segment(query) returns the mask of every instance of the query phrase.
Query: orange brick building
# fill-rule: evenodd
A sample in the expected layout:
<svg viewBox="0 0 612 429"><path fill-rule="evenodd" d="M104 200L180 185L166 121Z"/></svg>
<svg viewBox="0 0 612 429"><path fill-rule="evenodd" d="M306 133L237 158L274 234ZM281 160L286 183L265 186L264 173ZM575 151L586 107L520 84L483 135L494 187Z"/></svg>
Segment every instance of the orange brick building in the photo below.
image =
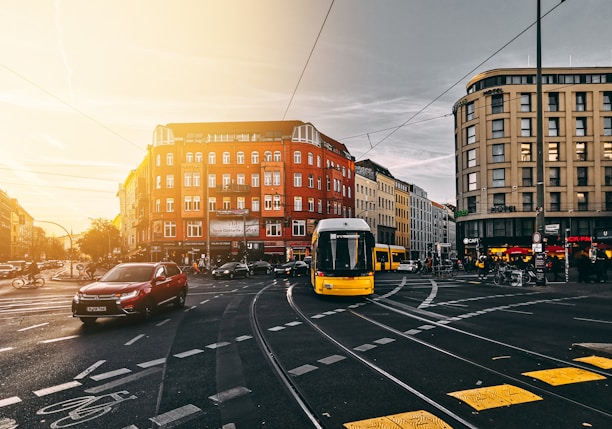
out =
<svg viewBox="0 0 612 429"><path fill-rule="evenodd" d="M210 257L212 262L243 258L246 252L248 260L272 260L301 259L309 253L312 229L319 219L333 217L354 217L354 159L344 145L319 132L312 124L299 121L187 123L158 126L145 158L120 187L122 231L126 246L134 257L153 260L167 258L183 264L204 257Z"/></svg>

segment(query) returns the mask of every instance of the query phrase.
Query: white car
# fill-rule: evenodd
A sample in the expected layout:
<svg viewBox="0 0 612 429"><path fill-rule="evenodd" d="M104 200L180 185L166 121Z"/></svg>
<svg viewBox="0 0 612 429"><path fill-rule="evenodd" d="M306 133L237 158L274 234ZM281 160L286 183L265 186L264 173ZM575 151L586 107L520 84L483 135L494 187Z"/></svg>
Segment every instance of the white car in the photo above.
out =
<svg viewBox="0 0 612 429"><path fill-rule="evenodd" d="M399 272L403 271L405 272L409 272L413 273L417 271L418 267L417 266L417 262L413 260L401 260L397 270Z"/></svg>

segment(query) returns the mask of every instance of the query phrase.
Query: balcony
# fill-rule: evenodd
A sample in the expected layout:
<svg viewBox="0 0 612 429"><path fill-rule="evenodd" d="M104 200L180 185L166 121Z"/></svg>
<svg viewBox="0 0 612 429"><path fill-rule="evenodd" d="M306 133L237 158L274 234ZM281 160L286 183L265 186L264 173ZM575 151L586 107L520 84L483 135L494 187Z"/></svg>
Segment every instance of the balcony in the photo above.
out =
<svg viewBox="0 0 612 429"><path fill-rule="evenodd" d="M251 188L250 185L242 184L227 184L225 185L217 185L216 188L216 192L219 193L249 193Z"/></svg>

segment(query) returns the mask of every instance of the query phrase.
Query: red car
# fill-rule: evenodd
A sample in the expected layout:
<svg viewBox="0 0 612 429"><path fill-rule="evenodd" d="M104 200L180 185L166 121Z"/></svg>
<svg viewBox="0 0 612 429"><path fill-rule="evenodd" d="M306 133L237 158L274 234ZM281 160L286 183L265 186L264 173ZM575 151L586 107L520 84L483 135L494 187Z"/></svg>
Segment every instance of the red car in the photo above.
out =
<svg viewBox="0 0 612 429"><path fill-rule="evenodd" d="M188 288L187 277L175 263L171 262L127 263L117 265L102 276L100 280L82 287L75 295L72 302L72 309L73 317L79 317L83 323L88 324L94 323L97 318L126 317L138 317L145 320L150 318L154 311L161 306L172 303L177 308L184 307Z"/></svg>

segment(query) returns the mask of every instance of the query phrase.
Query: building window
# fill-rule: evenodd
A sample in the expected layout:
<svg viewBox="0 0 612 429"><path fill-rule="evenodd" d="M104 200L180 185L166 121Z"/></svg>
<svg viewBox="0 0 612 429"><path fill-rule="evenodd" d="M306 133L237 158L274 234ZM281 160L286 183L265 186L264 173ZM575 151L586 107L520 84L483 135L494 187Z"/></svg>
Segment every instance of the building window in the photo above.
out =
<svg viewBox="0 0 612 429"><path fill-rule="evenodd" d="M201 163L202 161L202 152L196 152L195 157L195 162L197 163Z"/></svg>
<svg viewBox="0 0 612 429"><path fill-rule="evenodd" d="M548 136L555 137L559 136L559 119L557 118L549 118L548 123Z"/></svg>
<svg viewBox="0 0 612 429"><path fill-rule="evenodd" d="M491 96L491 113L494 114L503 113L504 111L504 103L503 94L495 94Z"/></svg>
<svg viewBox="0 0 612 429"><path fill-rule="evenodd" d="M531 94L529 93L522 93L521 96L520 100L521 104L521 109L520 107L521 112L531 112Z"/></svg>
<svg viewBox="0 0 612 429"><path fill-rule="evenodd" d="M469 173L468 176L468 191L473 191L478 189L477 184L477 173L473 172L475 173Z"/></svg>
<svg viewBox="0 0 612 429"><path fill-rule="evenodd" d="M605 210L608 211L612 211L612 192L605 192Z"/></svg>
<svg viewBox="0 0 612 429"><path fill-rule="evenodd" d="M216 175L214 174L209 174L208 177L208 187L211 188L215 188L216 186Z"/></svg>
<svg viewBox="0 0 612 429"><path fill-rule="evenodd" d="M240 151L236 153L236 163L239 164L245 164L245 156L244 152Z"/></svg>
<svg viewBox="0 0 612 429"><path fill-rule="evenodd" d="M192 174L190 173L185 173L184 176L184 187L191 187L192 179Z"/></svg>
<svg viewBox="0 0 612 429"><path fill-rule="evenodd" d="M272 186L272 172L268 171L264 171L264 186Z"/></svg>
<svg viewBox="0 0 612 429"><path fill-rule="evenodd" d="M548 143L548 161L559 161L559 143L557 142L551 142L553 143Z"/></svg>
<svg viewBox="0 0 612 429"><path fill-rule="evenodd" d="M155 202L155 213L160 213L161 211L161 201L160 199L156 199Z"/></svg>
<svg viewBox="0 0 612 429"><path fill-rule="evenodd" d="M252 197L251 202L251 210L254 212L259 212L260 210L260 201L259 197Z"/></svg>
<svg viewBox="0 0 612 429"><path fill-rule="evenodd" d="M282 236L282 226L280 222L268 222L266 225L266 236L269 237L278 237Z"/></svg>
<svg viewBox="0 0 612 429"><path fill-rule="evenodd" d="M193 199L193 211L200 211L200 205L201 199L200 201L200 196L194 196Z"/></svg>
<svg viewBox="0 0 612 429"><path fill-rule="evenodd" d="M521 143L520 148L520 153L521 161L526 162L532 161L532 157L531 150L532 146L531 143Z"/></svg>
<svg viewBox="0 0 612 429"><path fill-rule="evenodd" d="M279 151L274 151L274 161L276 162L280 162L282 160L281 156L281 152Z"/></svg>
<svg viewBox="0 0 612 429"><path fill-rule="evenodd" d="M302 173L294 173L294 178L293 183L294 187L302 187Z"/></svg>
<svg viewBox="0 0 612 429"><path fill-rule="evenodd" d="M211 212L215 212L217 208L216 199L216 197L210 197L208 200L208 210Z"/></svg>
<svg viewBox="0 0 612 429"><path fill-rule="evenodd" d="M293 206L293 210L296 211L301 211L303 210L302 205L302 197L300 196L294 196Z"/></svg>
<svg viewBox="0 0 612 429"><path fill-rule="evenodd" d="M231 175L226 173L225 173L223 174L222 175L222 185L224 189L229 189L229 186L231 182Z"/></svg>
<svg viewBox="0 0 612 429"><path fill-rule="evenodd" d="M586 122L586 118L576 118L576 128L575 135L578 136L585 136L587 135Z"/></svg>
<svg viewBox="0 0 612 429"><path fill-rule="evenodd" d="M168 153L166 156L166 165L171 166L173 165L173 153Z"/></svg>
<svg viewBox="0 0 612 429"><path fill-rule="evenodd" d="M222 202L222 209L225 210L230 210L232 207L231 202L231 198L229 197L223 197Z"/></svg>
<svg viewBox="0 0 612 429"><path fill-rule="evenodd" d="M561 193L559 192L551 192L550 195L550 211L552 211L557 212L561 210Z"/></svg>
<svg viewBox="0 0 612 429"><path fill-rule="evenodd" d="M475 196L471 196L467 198L467 207L468 213L477 213L477 201Z"/></svg>
<svg viewBox="0 0 612 429"><path fill-rule="evenodd" d="M492 187L501 187L505 186L505 169L501 168L499 169L493 169L492 172Z"/></svg>
<svg viewBox="0 0 612 429"><path fill-rule="evenodd" d="M301 164L302 162L302 160L301 151L294 151L294 164Z"/></svg>
<svg viewBox="0 0 612 429"><path fill-rule="evenodd" d="M529 137L532 135L531 132L531 118L522 118L521 121L521 136L524 137Z"/></svg>
<svg viewBox="0 0 612 429"><path fill-rule="evenodd" d="M603 95L603 103L602 110L605 111L612 111L612 92L604 92Z"/></svg>
<svg viewBox="0 0 612 429"><path fill-rule="evenodd" d="M603 135L606 136L612 136L612 117L604 117L603 120L604 120L604 124Z"/></svg>
<svg viewBox="0 0 612 429"><path fill-rule="evenodd" d="M577 186L587 186L588 184L588 168L586 167L577 167Z"/></svg>
<svg viewBox="0 0 612 429"><path fill-rule="evenodd" d="M245 209L246 207L246 201L245 197L241 196L237 197L237 209Z"/></svg>
<svg viewBox="0 0 612 429"><path fill-rule="evenodd" d="M276 210L280 210L281 208L281 196L277 194L273 195L273 209Z"/></svg>
<svg viewBox="0 0 612 429"><path fill-rule="evenodd" d="M188 221L187 224L187 236L190 237L201 237L202 235L202 221Z"/></svg>
<svg viewBox="0 0 612 429"><path fill-rule="evenodd" d="M526 187L533 186L533 178L532 173L533 169L530 167L525 167L523 168L522 169L522 186Z"/></svg>
<svg viewBox="0 0 612 429"><path fill-rule="evenodd" d="M575 149L576 155L576 161L586 161L587 159L587 143L585 142L576 142L575 146L576 150Z"/></svg>
<svg viewBox="0 0 612 429"><path fill-rule="evenodd" d="M164 224L164 237L176 237L176 223L173 221L165 221Z"/></svg>
<svg viewBox="0 0 612 429"><path fill-rule="evenodd" d="M191 152L187 152L186 155L186 162L188 163L192 163L193 161L193 153Z"/></svg>
<svg viewBox="0 0 612 429"><path fill-rule="evenodd" d="M559 94L555 92L552 92L548 93L548 111L551 112L558 112L559 110Z"/></svg>
<svg viewBox="0 0 612 429"><path fill-rule="evenodd" d="M292 235L295 236L306 236L306 221L304 220L293 220L292 223Z"/></svg>
<svg viewBox="0 0 612 429"><path fill-rule="evenodd" d="M612 142L604 142L603 145L603 159L606 160L612 160Z"/></svg>
<svg viewBox="0 0 612 429"><path fill-rule="evenodd" d="M471 102L467 104L465 109L466 115L466 122L469 121L473 120L475 117L475 107L474 102Z"/></svg>
<svg viewBox="0 0 612 429"><path fill-rule="evenodd" d="M271 162L272 160L272 152L270 151L265 151L264 154L264 161L267 162Z"/></svg>
<svg viewBox="0 0 612 429"><path fill-rule="evenodd" d="M184 211L192 211L193 205L191 196L185 196L184 199Z"/></svg>
<svg viewBox="0 0 612 429"><path fill-rule="evenodd" d="M575 94L576 98L576 111L585 111L586 109L586 93L584 92L578 92Z"/></svg>
<svg viewBox="0 0 612 429"><path fill-rule="evenodd" d="M314 212L315 208L315 202L314 198L310 197L308 199L308 211L310 212Z"/></svg>
<svg viewBox="0 0 612 429"><path fill-rule="evenodd" d="M471 149L466 152L467 162L466 160L467 166L467 168L474 167L477 165L476 162L476 151L475 149Z"/></svg>
<svg viewBox="0 0 612 429"><path fill-rule="evenodd" d="M159 154L157 154L155 159L155 163L158 168L161 164L161 155Z"/></svg>
<svg viewBox="0 0 612 429"><path fill-rule="evenodd" d="M466 128L466 138L467 144L471 144L476 142L476 127L477 126L473 125Z"/></svg>
<svg viewBox="0 0 612 429"><path fill-rule="evenodd" d="M504 120L502 119L492 120L492 138L500 138L504 137Z"/></svg>
<svg viewBox="0 0 612 429"><path fill-rule="evenodd" d="M231 160L230 157L230 153L228 152L223 152L222 159L223 164L225 165L229 165Z"/></svg>
<svg viewBox="0 0 612 429"><path fill-rule="evenodd" d="M213 165L216 164L216 153L214 152L209 152L208 157L208 163L209 165Z"/></svg>
<svg viewBox="0 0 612 429"><path fill-rule="evenodd" d="M497 193L493 195L493 207L499 207L504 206L506 205L506 201L505 194L503 193Z"/></svg>
<svg viewBox="0 0 612 429"><path fill-rule="evenodd" d="M607 186L612 186L612 167L605 167L604 172L604 184Z"/></svg>
<svg viewBox="0 0 612 429"><path fill-rule="evenodd" d="M281 182L281 175L280 171L274 171L273 174L273 186L280 186Z"/></svg>
<svg viewBox="0 0 612 429"><path fill-rule="evenodd" d="M252 174L251 175L251 186L254 187L260 187L260 177L259 173L254 173Z"/></svg>
<svg viewBox="0 0 612 429"><path fill-rule="evenodd" d="M587 211L588 209L588 192L577 192L576 197L577 195L577 209L580 211Z"/></svg>
<svg viewBox="0 0 612 429"><path fill-rule="evenodd" d="M238 173L236 177L236 183L239 185L246 185L245 173Z"/></svg>
<svg viewBox="0 0 612 429"><path fill-rule="evenodd" d="M549 186L560 186L560 167L550 167L549 170Z"/></svg>
<svg viewBox="0 0 612 429"><path fill-rule="evenodd" d="M155 183L156 189L161 189L161 176L156 176L156 180Z"/></svg>
<svg viewBox="0 0 612 429"><path fill-rule="evenodd" d="M167 175L166 178L166 188L174 188L174 175Z"/></svg>
<svg viewBox="0 0 612 429"><path fill-rule="evenodd" d="M523 211L532 211L534 210L533 201L533 193L529 192L526 192L522 194L522 199Z"/></svg>
<svg viewBox="0 0 612 429"><path fill-rule="evenodd" d="M259 153L258 151L254 151L252 152L251 153L251 163L254 164L259 164Z"/></svg>
<svg viewBox="0 0 612 429"><path fill-rule="evenodd" d="M504 144L496 144L492 145L492 162L495 163L505 162Z"/></svg>
<svg viewBox="0 0 612 429"><path fill-rule="evenodd" d="M272 195L265 195L264 198L264 210L268 211L271 210L272 210Z"/></svg>

